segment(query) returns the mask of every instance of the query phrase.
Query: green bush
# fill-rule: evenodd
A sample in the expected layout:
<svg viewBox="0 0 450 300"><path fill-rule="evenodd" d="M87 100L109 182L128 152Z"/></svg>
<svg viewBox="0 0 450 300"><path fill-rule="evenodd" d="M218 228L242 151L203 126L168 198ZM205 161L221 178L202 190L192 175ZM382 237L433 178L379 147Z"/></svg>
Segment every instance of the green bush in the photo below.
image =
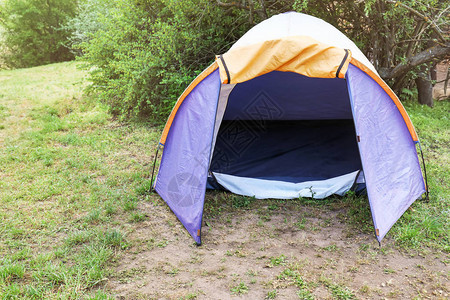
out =
<svg viewBox="0 0 450 300"><path fill-rule="evenodd" d="M109 19L111 8L114 7L114 3L109 0L79 0L79 2L76 16L68 21L64 28L71 32L71 34L68 39L72 52L76 55L82 55L82 45L89 42L94 34L99 30L104 28L101 22L101 18Z"/></svg>
<svg viewBox="0 0 450 300"><path fill-rule="evenodd" d="M218 7L214 1L200 0L115 0L107 14L99 12L97 21L100 25L88 41L81 44L84 59L90 71L91 87L99 96L102 101L108 103L112 112L122 117L146 116L152 121L157 122L166 118L177 98L198 73L214 60L214 55L225 52L232 43L249 28L246 19L239 18L240 11L232 9L226 10Z"/></svg>
<svg viewBox="0 0 450 300"><path fill-rule="evenodd" d="M2 39L1 59L6 66L12 68L28 67L71 60L73 56L66 44L69 36L70 32L62 27L67 21L75 15L77 1L65 0L5 0L0 6L0 24L3 28Z"/></svg>

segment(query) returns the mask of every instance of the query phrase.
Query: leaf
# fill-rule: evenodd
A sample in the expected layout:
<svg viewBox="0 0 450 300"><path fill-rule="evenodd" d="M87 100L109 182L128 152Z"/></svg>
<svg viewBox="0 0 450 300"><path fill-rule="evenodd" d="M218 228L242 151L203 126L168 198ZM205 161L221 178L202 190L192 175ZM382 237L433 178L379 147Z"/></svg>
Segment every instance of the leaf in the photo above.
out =
<svg viewBox="0 0 450 300"><path fill-rule="evenodd" d="M406 94L410 96L414 96L413 90L412 92L410 89L404 88L402 89L402 93Z"/></svg>

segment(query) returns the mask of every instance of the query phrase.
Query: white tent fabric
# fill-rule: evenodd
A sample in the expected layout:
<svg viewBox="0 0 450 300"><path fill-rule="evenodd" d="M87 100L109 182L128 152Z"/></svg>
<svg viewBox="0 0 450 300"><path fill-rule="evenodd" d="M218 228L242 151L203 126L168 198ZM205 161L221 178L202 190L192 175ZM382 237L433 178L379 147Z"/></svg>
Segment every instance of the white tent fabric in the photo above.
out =
<svg viewBox="0 0 450 300"><path fill-rule="evenodd" d="M227 174L213 173L218 183L233 193L257 198L258 199L266 199L270 198L279 199L295 199L301 197L311 197L317 199L322 199L334 194L342 196L349 191L354 184L359 171L356 171L351 173L325 180L294 183L281 181L260 179L236 176Z"/></svg>

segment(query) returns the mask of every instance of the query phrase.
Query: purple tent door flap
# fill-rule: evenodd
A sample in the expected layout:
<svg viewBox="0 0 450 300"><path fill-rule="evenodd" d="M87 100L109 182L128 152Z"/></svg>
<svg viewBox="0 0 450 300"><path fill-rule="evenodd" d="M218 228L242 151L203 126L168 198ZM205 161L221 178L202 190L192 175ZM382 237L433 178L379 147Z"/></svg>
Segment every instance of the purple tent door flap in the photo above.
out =
<svg viewBox="0 0 450 300"><path fill-rule="evenodd" d="M385 235L411 204L425 192L425 187L417 154L415 143L402 116L394 102L380 85L368 75L357 67L350 63L346 76L348 81L348 85L359 149L366 182L368 197L377 238L380 242Z"/></svg>
<svg viewBox="0 0 450 300"><path fill-rule="evenodd" d="M220 86L219 72L217 68L196 85L180 105L172 122L165 142L159 171L155 183L155 189L169 206L197 243L201 244L201 226L205 193L213 133Z"/></svg>

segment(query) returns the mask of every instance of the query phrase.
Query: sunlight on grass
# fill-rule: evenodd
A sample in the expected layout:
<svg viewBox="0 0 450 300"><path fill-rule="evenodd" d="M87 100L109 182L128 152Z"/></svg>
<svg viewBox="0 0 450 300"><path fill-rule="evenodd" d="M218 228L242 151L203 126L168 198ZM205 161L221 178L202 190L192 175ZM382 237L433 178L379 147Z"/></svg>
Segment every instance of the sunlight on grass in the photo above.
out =
<svg viewBox="0 0 450 300"><path fill-rule="evenodd" d="M1 90L0 95L5 100L17 100L29 102L40 105L52 105L59 101L69 100L75 98L80 97L83 93L80 87L86 84L84 80L85 72L77 68L77 62L67 62L37 67L30 69L21 69L5 71L0 71L0 82Z"/></svg>
<svg viewBox="0 0 450 300"><path fill-rule="evenodd" d="M152 153L157 134L156 130L143 124L136 124L132 127L115 122L104 107L82 94L86 84L83 71L77 69L77 63L71 62L33 68L0 72L0 191L0 294L0 298L77 298L89 296L99 299L109 298L102 288L110 275L108 266L117 251L128 248L125 225L129 222L142 222L146 217L137 207L138 197L144 197L148 185L149 169L145 167L150 159L147 155ZM112 218L113 214L123 221L118 223Z"/></svg>

